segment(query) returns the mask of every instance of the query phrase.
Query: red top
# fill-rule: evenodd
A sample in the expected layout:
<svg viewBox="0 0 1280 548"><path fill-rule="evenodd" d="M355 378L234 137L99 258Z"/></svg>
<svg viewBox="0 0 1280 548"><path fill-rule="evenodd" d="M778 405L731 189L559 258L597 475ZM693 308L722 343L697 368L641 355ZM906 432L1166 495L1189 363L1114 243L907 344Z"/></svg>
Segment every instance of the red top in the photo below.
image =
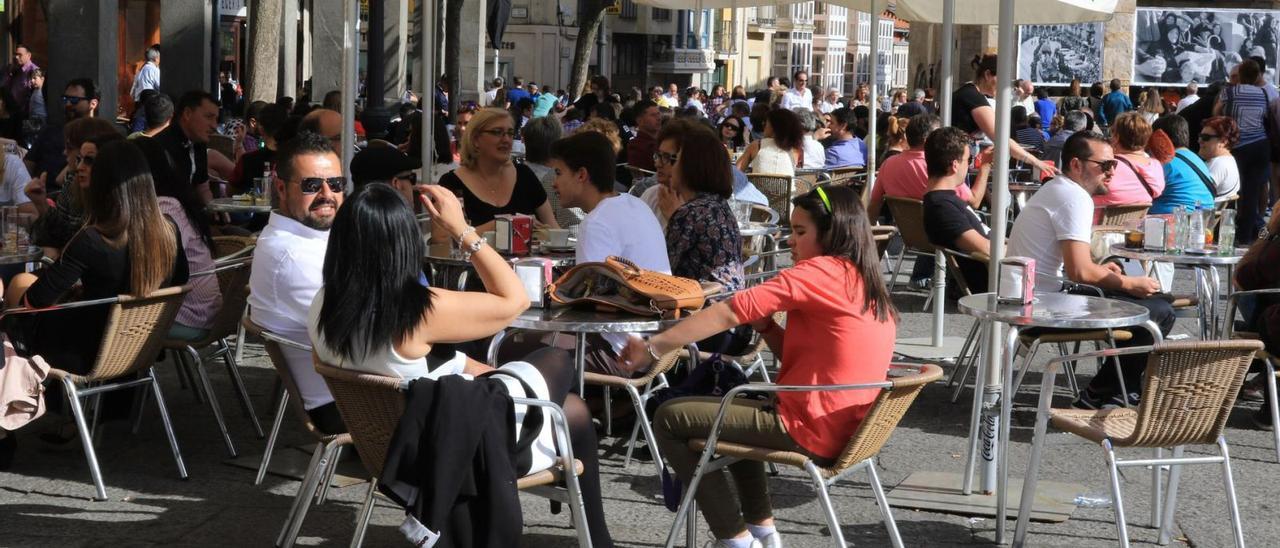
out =
<svg viewBox="0 0 1280 548"><path fill-rule="evenodd" d="M873 383L886 381L896 336L895 320L877 321L873 311L863 311L863 280L847 259L823 256L802 261L763 284L738 293L731 299L731 307L739 321L746 322L761 319L779 311L787 311L787 326L783 341L781 373L775 381L781 385L819 385ZM827 458L837 458L879 394L879 389L855 391L778 393L778 407L782 422L791 438L813 454Z"/></svg>
<svg viewBox="0 0 1280 548"><path fill-rule="evenodd" d="M637 135L628 142L627 149L627 162L630 166L650 171L656 170L653 158L654 153L657 152L658 144L653 136L648 135L638 130Z"/></svg>

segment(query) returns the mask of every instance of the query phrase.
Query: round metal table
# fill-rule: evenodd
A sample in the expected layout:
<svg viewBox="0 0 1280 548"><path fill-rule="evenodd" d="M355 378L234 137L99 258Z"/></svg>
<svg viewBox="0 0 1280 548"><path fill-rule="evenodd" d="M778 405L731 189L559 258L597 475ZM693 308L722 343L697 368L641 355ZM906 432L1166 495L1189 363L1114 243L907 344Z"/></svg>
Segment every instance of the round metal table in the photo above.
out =
<svg viewBox="0 0 1280 548"><path fill-rule="evenodd" d="M1122 244L1113 244L1108 251L1114 256L1143 261L1148 275L1153 269L1156 262L1163 262L1193 268L1196 278L1196 294L1198 301L1199 322L1202 340L1210 340L1217 331L1218 318L1217 307L1220 296L1220 278L1217 267L1225 265L1228 269L1228 280L1232 279L1230 271L1244 257L1245 249L1233 248L1230 254L1217 254L1217 247L1211 247L1208 254L1188 253L1178 253L1130 248Z"/></svg>
<svg viewBox="0 0 1280 548"><path fill-rule="evenodd" d="M435 286L447 289L460 290L465 287L466 282L473 269L472 263L454 249L450 243L428 244L424 258L424 262L432 267L433 271L432 281ZM510 262L528 258L539 258L551 260L553 267L558 269L570 267L575 264L575 253L568 252L542 253L540 246L535 246L534 252L526 256L503 256Z"/></svg>
<svg viewBox="0 0 1280 548"><path fill-rule="evenodd" d="M1032 327L1067 329L1106 329L1141 326L1150 332L1157 343L1163 338L1159 327L1149 319L1149 311L1144 307L1127 301L1061 293L1036 293L1033 302L1027 305L1002 303L993 292L963 296L958 303L959 310L984 322L997 322L1010 325L1004 340L1004 351L999 371L987 372L983 366L977 369L969 435L969 450L962 487L965 494L969 494L980 447L983 460L982 491L995 490L997 498L998 520L1004 520L1007 499L1009 424L1012 407L1015 359L1021 330Z"/></svg>
<svg viewBox="0 0 1280 548"><path fill-rule="evenodd" d="M232 198L216 198L206 205L206 209L211 212L230 213L269 213L272 208L271 204L264 199L260 198L253 200L239 200Z"/></svg>
<svg viewBox="0 0 1280 548"><path fill-rule="evenodd" d="M778 224L774 224L757 222L749 222L751 223L739 224L738 226L741 237L767 236L775 236L781 232L781 228Z"/></svg>
<svg viewBox="0 0 1280 548"><path fill-rule="evenodd" d="M0 253L0 265L9 265L24 264L39 261L43 255L43 248L33 245L27 245L24 250L16 250L12 251L6 250Z"/></svg>

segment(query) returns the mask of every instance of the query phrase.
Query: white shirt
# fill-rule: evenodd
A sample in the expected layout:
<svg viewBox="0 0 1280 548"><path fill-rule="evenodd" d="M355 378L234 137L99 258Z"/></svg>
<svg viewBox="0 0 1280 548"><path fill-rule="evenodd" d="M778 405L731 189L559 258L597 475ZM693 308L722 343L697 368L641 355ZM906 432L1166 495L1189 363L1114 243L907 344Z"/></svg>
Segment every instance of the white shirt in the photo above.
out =
<svg viewBox="0 0 1280 548"><path fill-rule="evenodd" d="M322 285L322 272L329 232L310 228L293 219L272 211L268 224L259 236L253 256L249 295L250 317L258 325L283 337L299 342L311 344L306 322L314 298ZM288 347L282 347L283 354L301 394L305 409L309 410L332 402L333 398L323 380L315 370L310 353Z"/></svg>
<svg viewBox="0 0 1280 548"><path fill-rule="evenodd" d="M143 90L150 89L159 90L160 82L160 71L154 63L150 62L146 62L141 68L136 76L130 91L131 97L136 101Z"/></svg>
<svg viewBox="0 0 1280 548"><path fill-rule="evenodd" d="M15 205L25 204L31 202L24 191L25 186L30 182L31 178L23 162L16 154L4 153L4 173L3 180L0 184L0 204Z"/></svg>
<svg viewBox="0 0 1280 548"><path fill-rule="evenodd" d="M1094 203L1089 193L1075 182L1060 174L1047 183L1030 198L1015 222L1008 242L1007 257L1029 257L1036 261L1037 286L1040 290L1055 291L1062 285L1058 279L1062 278L1064 261L1061 246L1062 241L1078 241L1088 245L1091 241ZM1012 280L1001 279L1002 284L1012 283Z"/></svg>
<svg viewBox="0 0 1280 548"><path fill-rule="evenodd" d="M1207 162L1211 175L1215 181L1216 191L1215 201L1224 201L1229 197L1240 192L1240 177L1237 164L1233 156L1228 154L1216 157Z"/></svg>
<svg viewBox="0 0 1280 548"><path fill-rule="evenodd" d="M1177 105L1175 112L1180 113L1184 109L1189 106L1195 103L1199 100L1199 95L1188 95L1180 100Z"/></svg>
<svg viewBox="0 0 1280 548"><path fill-rule="evenodd" d="M621 194L603 199L585 218L579 226L575 261L579 263L604 260L609 256L618 256L629 260L644 269L667 273L671 271L663 230L656 216L650 214L650 208L644 201L628 194Z"/></svg>
<svg viewBox="0 0 1280 548"><path fill-rule="evenodd" d="M819 103L819 111L823 114L829 114L842 106L837 102L829 102L824 100Z"/></svg>
<svg viewBox="0 0 1280 548"><path fill-rule="evenodd" d="M1032 114L1036 114L1035 105L1037 98L1035 95L1030 95L1020 100L1016 100L1016 104L1024 107L1028 115ZM1015 96L1016 98L1019 94L1015 89Z"/></svg>
<svg viewBox="0 0 1280 548"><path fill-rule="evenodd" d="M792 110L803 108L812 109L813 103L812 93L807 86L803 91L799 91L794 88L788 88L783 96L781 104L782 108Z"/></svg>
<svg viewBox="0 0 1280 548"><path fill-rule="evenodd" d="M825 164L825 149L820 142L815 139L811 134L805 134L803 142L803 152L802 169L822 169Z"/></svg>
<svg viewBox="0 0 1280 548"><path fill-rule="evenodd" d="M659 223L661 229L664 234L667 226L668 220L662 213L658 205L658 200L661 184L655 184L644 191L640 197L641 202L647 206ZM664 248L665 246L665 237L664 239Z"/></svg>

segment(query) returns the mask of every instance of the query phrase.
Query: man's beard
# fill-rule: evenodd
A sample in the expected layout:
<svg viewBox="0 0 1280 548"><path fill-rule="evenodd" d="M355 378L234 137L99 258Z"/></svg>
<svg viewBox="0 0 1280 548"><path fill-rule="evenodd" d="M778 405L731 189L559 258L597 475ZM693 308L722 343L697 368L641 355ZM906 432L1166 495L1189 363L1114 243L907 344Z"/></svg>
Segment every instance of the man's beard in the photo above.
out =
<svg viewBox="0 0 1280 548"><path fill-rule="evenodd" d="M317 197L312 203L307 212L300 221L303 225L316 230L322 230L326 231L330 229L333 223L334 217L321 218L313 216L311 213L320 207L327 206L332 206L335 210L339 207L335 201Z"/></svg>
<svg viewBox="0 0 1280 548"><path fill-rule="evenodd" d="M1095 196L1101 196L1109 194L1109 188L1106 182L1101 183L1094 189L1093 194Z"/></svg>

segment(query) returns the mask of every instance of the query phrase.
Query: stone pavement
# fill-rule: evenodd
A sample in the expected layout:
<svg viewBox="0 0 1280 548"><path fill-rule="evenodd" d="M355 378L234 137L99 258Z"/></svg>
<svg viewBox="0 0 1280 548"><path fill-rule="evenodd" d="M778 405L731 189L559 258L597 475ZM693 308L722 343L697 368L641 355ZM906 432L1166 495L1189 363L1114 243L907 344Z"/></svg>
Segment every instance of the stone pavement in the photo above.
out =
<svg viewBox="0 0 1280 548"><path fill-rule="evenodd" d="M154 408L146 414L141 432L134 437L125 423L107 423L98 447L110 501L91 502L92 486L80 449L52 450L35 439L34 433L52 426L57 419L45 420L20 433L21 443L13 470L0 474L0 546L270 546L287 512L299 482L270 474L261 486L252 486L253 472L223 463L228 457L208 408L197 403L191 390L180 388L173 368L166 363L158 367L191 480L179 481ZM881 455L879 472L887 490L915 471L962 472L966 444L968 391L953 405L943 382L926 388ZM1102 450L1078 438L1054 432L1042 466L1041 478L1084 485L1081 496L1094 501L1062 524L1032 524L1029 546L1094 547L1117 545ZM1276 464L1269 434L1252 428L1248 416L1258 405L1240 403L1233 414L1227 432L1246 539L1254 547L1280 544L1280 521L1276 521ZM647 461L623 468L618 438L602 441L605 502L613 537L619 546L661 546L673 518L659 500L660 485ZM1184 468L1174 542L1201 548L1232 545L1220 467L1202 465ZM779 525L789 547L829 546L831 541L811 487L797 470L785 470L770 482ZM893 511L907 546L954 546L991 545L994 538L993 520L899 509ZM857 546L887 546L887 535L863 474L856 474L831 492L847 539ZM331 501L310 510L298 544L310 546L346 546L366 484L331 490ZM567 514L551 515L546 500L524 495L526 546L574 546ZM1154 545L1157 534L1147 526L1150 473L1129 468L1123 491L1134 545ZM265 442L255 439L220 366L208 368L240 453L259 454ZM274 376L259 345L249 344L243 370L260 417L269 417ZM396 528L401 513L383 500L375 511L366 546L405 546ZM929 315L920 311L923 298L900 294L896 299L903 313L899 337L924 336L929 332ZM1021 474L1030 450L1032 413L1016 414L1010 453L1013 474ZM291 414L282 432L281 447L310 442ZM954 312L947 317L947 334L965 336L971 320ZM1035 402L1034 388L1025 388L1018 401L1031 406ZM1191 321L1181 319L1174 333L1191 333ZM1179 271L1179 289L1189 287L1189 275ZM1039 387L1033 372L1025 386ZM699 544L709 538L704 525Z"/></svg>

